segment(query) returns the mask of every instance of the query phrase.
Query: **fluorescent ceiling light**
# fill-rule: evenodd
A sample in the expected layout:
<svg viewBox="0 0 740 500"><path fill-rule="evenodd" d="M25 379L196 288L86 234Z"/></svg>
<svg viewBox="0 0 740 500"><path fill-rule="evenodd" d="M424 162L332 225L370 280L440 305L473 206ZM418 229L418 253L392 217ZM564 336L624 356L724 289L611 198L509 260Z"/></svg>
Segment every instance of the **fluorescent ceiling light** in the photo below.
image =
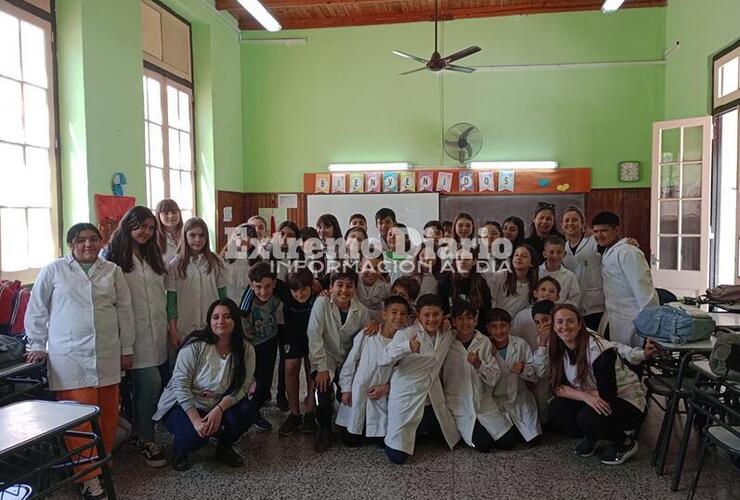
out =
<svg viewBox="0 0 740 500"><path fill-rule="evenodd" d="M330 164L328 168L331 172L352 171L384 171L403 170L407 170L410 168L410 164L406 162L396 162L394 163L358 163L336 164Z"/></svg>
<svg viewBox="0 0 740 500"><path fill-rule="evenodd" d="M248 12L256 20L267 30L271 32L276 32L282 30L281 26L278 22L265 8L258 0L237 0Z"/></svg>
<svg viewBox="0 0 740 500"><path fill-rule="evenodd" d="M307 38L303 37L304 38L265 38L257 39L243 38L239 41L243 44L252 45L284 45L288 46L293 45L304 44L307 42Z"/></svg>
<svg viewBox="0 0 740 500"><path fill-rule="evenodd" d="M605 0L602 6L602 12L606 13L613 12L617 10L621 7L625 0Z"/></svg>
<svg viewBox="0 0 740 500"><path fill-rule="evenodd" d="M512 170L533 170L554 169L558 168L559 165L557 161L478 161L474 162L470 162L470 168L475 169Z"/></svg>

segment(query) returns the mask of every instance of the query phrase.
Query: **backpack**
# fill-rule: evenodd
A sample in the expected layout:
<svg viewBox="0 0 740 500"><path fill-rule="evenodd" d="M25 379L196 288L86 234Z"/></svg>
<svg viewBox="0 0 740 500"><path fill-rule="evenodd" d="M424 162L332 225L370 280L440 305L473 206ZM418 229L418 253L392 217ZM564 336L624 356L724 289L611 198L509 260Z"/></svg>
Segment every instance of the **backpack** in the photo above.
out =
<svg viewBox="0 0 740 500"><path fill-rule="evenodd" d="M724 330L720 330L716 336L716 340L710 355L709 365L713 372L723 378L740 381L740 333Z"/></svg>
<svg viewBox="0 0 740 500"><path fill-rule="evenodd" d="M720 285L706 290L705 301L712 303L731 303L740 302L740 285Z"/></svg>
<svg viewBox="0 0 740 500"><path fill-rule="evenodd" d="M15 364L24 360L25 352L25 345L23 341L18 338L6 335L0 335L0 367L6 367Z"/></svg>
<svg viewBox="0 0 740 500"><path fill-rule="evenodd" d="M714 331L716 326L715 322L709 314L696 308L678 303L673 303L669 305L644 308L633 322L638 336L661 339L677 344L684 344L709 338Z"/></svg>
<svg viewBox="0 0 740 500"><path fill-rule="evenodd" d="M30 297L30 291L22 286L19 281L0 280L0 334L4 334L16 336L21 336L24 332L24 321L25 313Z"/></svg>

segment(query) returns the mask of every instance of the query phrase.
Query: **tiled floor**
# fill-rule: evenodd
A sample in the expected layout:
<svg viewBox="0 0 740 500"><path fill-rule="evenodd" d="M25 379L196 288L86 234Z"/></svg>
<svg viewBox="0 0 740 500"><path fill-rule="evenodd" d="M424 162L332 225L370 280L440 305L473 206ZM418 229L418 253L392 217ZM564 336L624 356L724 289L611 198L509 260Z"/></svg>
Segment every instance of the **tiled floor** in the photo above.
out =
<svg viewBox="0 0 740 500"><path fill-rule="evenodd" d="M371 445L358 449L349 449L338 444L325 454L317 454L312 449L312 436L300 435L281 437L275 432L262 434L252 430L237 445L247 462L246 468L233 470L210 461L214 448L210 446L191 457L193 468L186 472L175 472L171 468L151 469L144 465L133 447L125 447L116 456L114 478L119 497L124 499L277 498L394 498L423 498L570 499L653 499L684 498L695 468L693 445L680 492L670 492L670 477L658 477L650 466L650 455L660 420L658 414L652 413L643 429L638 456L618 468L601 465L597 458L582 459L573 454L574 442L554 435L545 435L536 446L519 445L512 451L483 455L460 444L452 451L433 445L421 446L408 464L401 466L389 464L380 448ZM728 458L712 452L708 457L696 499L740 499L740 470L729 464ZM265 414L277 428L284 414L270 407ZM669 459L668 474L672 467L682 426L678 426ZM71 489L56 498L75 498ZM169 436L161 433L162 442L169 444Z"/></svg>

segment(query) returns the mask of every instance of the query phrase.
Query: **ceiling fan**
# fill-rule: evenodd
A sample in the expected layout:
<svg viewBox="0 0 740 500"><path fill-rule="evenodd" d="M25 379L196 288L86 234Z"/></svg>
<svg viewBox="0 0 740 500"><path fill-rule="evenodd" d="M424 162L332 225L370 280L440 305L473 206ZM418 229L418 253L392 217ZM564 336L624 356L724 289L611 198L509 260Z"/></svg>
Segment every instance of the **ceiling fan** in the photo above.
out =
<svg viewBox="0 0 740 500"><path fill-rule="evenodd" d="M419 62L425 65L416 69L401 73L402 76L424 70L436 72L443 70L453 71L465 73L471 73L475 71L474 68L456 65L452 64L453 62L461 59L478 52L482 50L477 46L471 46L445 57L441 56L438 51L438 1L435 0L434 22L435 26L435 49L430 59L426 60L420 57L397 50L393 50L392 53L401 57Z"/></svg>

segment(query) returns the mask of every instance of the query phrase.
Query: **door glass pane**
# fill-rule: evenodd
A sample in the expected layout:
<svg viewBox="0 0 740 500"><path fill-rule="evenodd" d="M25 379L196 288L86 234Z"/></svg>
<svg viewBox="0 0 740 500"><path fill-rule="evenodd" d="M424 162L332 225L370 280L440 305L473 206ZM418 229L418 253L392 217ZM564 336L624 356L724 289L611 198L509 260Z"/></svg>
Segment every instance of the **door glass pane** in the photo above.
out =
<svg viewBox="0 0 740 500"><path fill-rule="evenodd" d="M660 195L661 198L679 198L680 168L679 164L671 164L669 165L661 165L660 186L661 190Z"/></svg>
<svg viewBox="0 0 740 500"><path fill-rule="evenodd" d="M21 22L21 39L22 59L23 81L45 88L48 86L47 79L46 62L45 33L41 28L26 22Z"/></svg>
<svg viewBox="0 0 740 500"><path fill-rule="evenodd" d="M189 172L185 172L185 171L181 173L182 206L188 209L192 209L193 201L193 197L192 174Z"/></svg>
<svg viewBox="0 0 740 500"><path fill-rule="evenodd" d="M180 181L180 170L170 170L170 198L176 201L178 205L182 205L182 201Z"/></svg>
<svg viewBox="0 0 740 500"><path fill-rule="evenodd" d="M17 18L6 13L0 11L0 47L3 47L0 51L0 75L4 75L16 79L21 79L20 51L19 38L19 23Z"/></svg>
<svg viewBox="0 0 740 500"><path fill-rule="evenodd" d="M43 89L30 85L24 84L24 105L25 133L26 143L41 147L49 147L49 112L47 102L47 91Z"/></svg>
<svg viewBox="0 0 740 500"><path fill-rule="evenodd" d="M179 119L178 106L177 89L169 85L167 87L167 98L168 120L168 125L171 127L179 127L180 117Z"/></svg>
<svg viewBox="0 0 740 500"><path fill-rule="evenodd" d="M737 243L738 195L738 155L740 148L738 141L738 126L740 119L740 111L736 109L721 116L721 132L719 152L719 165L720 171L718 184L719 198L716 208L720 223L717 228L716 262L717 270L717 282L723 284L730 284L735 283L736 269L736 251L738 247Z"/></svg>
<svg viewBox="0 0 740 500"><path fill-rule="evenodd" d="M681 159L679 158L680 146L680 128L674 128L670 129L665 129L661 131L661 163L666 163L677 162Z"/></svg>
<svg viewBox="0 0 740 500"><path fill-rule="evenodd" d="M178 94L179 98L179 104L180 126L181 129L190 132L190 99L188 94L179 90Z"/></svg>
<svg viewBox="0 0 740 500"><path fill-rule="evenodd" d="M150 165L155 166L160 168L164 167L163 152L162 127L161 126L151 123L149 125L150 157Z"/></svg>
<svg viewBox="0 0 740 500"><path fill-rule="evenodd" d="M151 168L151 173L150 177L151 181L152 203L152 206L154 206L160 201L165 198L164 185L163 170L158 168Z"/></svg>
<svg viewBox="0 0 740 500"><path fill-rule="evenodd" d="M191 153L190 134L186 132L180 132L180 168L188 171L192 170L192 158Z"/></svg>
<svg viewBox="0 0 740 500"><path fill-rule="evenodd" d="M659 257L658 268L662 270L677 270L678 242L678 237L659 237Z"/></svg>
<svg viewBox="0 0 740 500"><path fill-rule="evenodd" d="M683 164L682 195L683 198L700 198L702 195L701 191L702 175L702 163Z"/></svg>
<svg viewBox="0 0 740 500"><path fill-rule="evenodd" d="M4 208L0 210L0 253L2 256L2 271L7 272L21 271L28 268L28 259L27 255L28 243L25 209Z"/></svg>
<svg viewBox="0 0 740 500"><path fill-rule="evenodd" d="M691 201L682 201L682 208L681 219L682 223L681 230L681 234L701 234L701 200L693 200Z"/></svg>
<svg viewBox="0 0 740 500"><path fill-rule="evenodd" d="M22 206L24 203L23 195L26 176L23 153L23 147L19 145L4 143L0 143L0 205L7 206Z"/></svg>
<svg viewBox="0 0 740 500"><path fill-rule="evenodd" d="M0 140L5 140L19 143L23 141L24 136L23 132L22 109L21 84L15 81L0 77Z"/></svg>
<svg viewBox="0 0 740 500"><path fill-rule="evenodd" d="M24 188L24 195L27 206L42 207L51 207L51 173L49 161L49 149L30 147L26 147L26 160L27 182Z"/></svg>
<svg viewBox="0 0 740 500"><path fill-rule="evenodd" d="M660 221L659 232L662 234L678 234L678 201L660 201Z"/></svg>
<svg viewBox="0 0 740 500"><path fill-rule="evenodd" d="M696 271L700 270L700 237L682 237L681 260L681 270L689 270Z"/></svg>
<svg viewBox="0 0 740 500"><path fill-rule="evenodd" d="M53 233L51 221L51 210L47 208L32 208L28 210L28 241L29 267L36 268L42 267L54 259L54 245L52 235Z"/></svg>
<svg viewBox="0 0 740 500"><path fill-rule="evenodd" d="M168 160L170 168L180 169L180 155L179 134L177 129L169 128L168 126L169 143L169 147L168 152L169 156Z"/></svg>
<svg viewBox="0 0 740 500"><path fill-rule="evenodd" d="M687 127L683 129L684 136L683 137L683 157L682 161L700 161L702 158L703 129L700 125L695 127Z"/></svg>
<svg viewBox="0 0 740 500"><path fill-rule="evenodd" d="M734 58L723 65L720 69L720 82L719 97L722 97L731 93L738 89L738 66L740 58Z"/></svg>
<svg viewBox="0 0 740 500"><path fill-rule="evenodd" d="M152 78L147 78L147 93L149 120L158 124L162 124L162 120L161 97L160 93L161 89L160 83L156 80Z"/></svg>

